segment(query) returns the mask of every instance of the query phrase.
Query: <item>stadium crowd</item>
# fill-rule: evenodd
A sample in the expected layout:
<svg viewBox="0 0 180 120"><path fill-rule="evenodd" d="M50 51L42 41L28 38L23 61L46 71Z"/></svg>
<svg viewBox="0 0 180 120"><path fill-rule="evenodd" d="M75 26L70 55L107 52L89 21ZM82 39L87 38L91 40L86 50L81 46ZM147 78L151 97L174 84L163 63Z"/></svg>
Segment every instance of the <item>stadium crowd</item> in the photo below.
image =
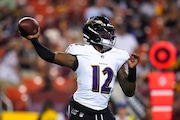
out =
<svg viewBox="0 0 180 120"><path fill-rule="evenodd" d="M55 110L66 114L66 107L68 103L68 100L76 88L75 75L72 71L66 68L47 63L37 56L36 52L30 43L19 35L17 24L19 19L25 16L31 16L37 19L40 25L42 32L41 38L40 39L42 43L53 51L57 51L59 50L64 51L70 43L83 43L82 28L84 21L91 16L100 15L106 16L110 18L116 29L117 38L115 47L121 48L127 50L130 54L134 52L140 54L140 62L137 67L137 85L136 94L142 101L147 112L144 118L140 118L136 115L133 115L139 119L146 120L151 119L151 115L148 111L150 107L148 79L147 80L148 73L156 69L151 64L149 60L149 48L155 43L159 41L167 41L171 43L175 46L177 54L177 60L167 71L175 72L176 76L174 90L173 120L178 120L180 116L180 54L180 28L180 0L99 0L1 0L0 3L0 78L0 92L9 98L12 103L13 111L36 111L40 112L42 108L42 102L46 99L51 99L55 104ZM125 97L117 92L114 98L112 98L112 110L116 115L116 110L113 110L118 102L122 102L118 97L120 96ZM6 104L2 103L2 110L9 110ZM128 109L129 114L134 114L136 113ZM16 95L16 87L21 92ZM18 99L17 96L21 96Z"/></svg>

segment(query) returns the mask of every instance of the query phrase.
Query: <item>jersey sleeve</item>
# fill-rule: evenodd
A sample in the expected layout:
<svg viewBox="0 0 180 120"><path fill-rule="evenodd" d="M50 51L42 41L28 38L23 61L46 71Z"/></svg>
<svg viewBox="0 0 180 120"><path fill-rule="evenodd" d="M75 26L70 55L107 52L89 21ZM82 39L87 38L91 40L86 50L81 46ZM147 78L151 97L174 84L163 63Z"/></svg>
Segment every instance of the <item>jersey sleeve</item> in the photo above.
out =
<svg viewBox="0 0 180 120"><path fill-rule="evenodd" d="M76 48L75 44L70 44L72 45L69 45L65 51L65 53L70 53L68 54L76 55L77 54L76 49Z"/></svg>
<svg viewBox="0 0 180 120"><path fill-rule="evenodd" d="M126 51L124 51L124 60L125 58L124 67L125 71L128 75L128 64L126 64L128 59L130 58L130 56L128 52Z"/></svg>
<svg viewBox="0 0 180 120"><path fill-rule="evenodd" d="M122 59L126 62L129 58L130 56L128 52L124 50L120 50L122 51L121 54L121 59Z"/></svg>
<svg viewBox="0 0 180 120"><path fill-rule="evenodd" d="M127 59L127 61L130 57L129 53L126 51L125 54L125 59Z"/></svg>
<svg viewBox="0 0 180 120"><path fill-rule="evenodd" d="M79 55L83 54L84 48L84 44L76 43L69 45L67 49L66 48L65 52L73 55Z"/></svg>
<svg viewBox="0 0 180 120"><path fill-rule="evenodd" d="M125 69L127 67L127 63L126 65L128 59L129 59L130 56L128 52L124 50L120 50L118 53L119 57L118 55L118 65L117 65L119 69L124 65Z"/></svg>

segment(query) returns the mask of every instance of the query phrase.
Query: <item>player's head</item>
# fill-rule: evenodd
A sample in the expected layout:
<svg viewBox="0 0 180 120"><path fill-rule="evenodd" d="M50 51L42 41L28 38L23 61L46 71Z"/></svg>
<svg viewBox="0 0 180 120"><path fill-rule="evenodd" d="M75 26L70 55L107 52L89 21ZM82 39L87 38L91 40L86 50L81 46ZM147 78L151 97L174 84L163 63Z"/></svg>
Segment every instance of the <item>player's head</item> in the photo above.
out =
<svg viewBox="0 0 180 120"><path fill-rule="evenodd" d="M111 23L108 18L100 16L96 16L89 18L85 23L83 29L84 39L85 37L86 42L87 42L91 43L96 44L104 46L102 47L106 49L113 47L111 46L114 46L115 40L115 31L114 27Z"/></svg>

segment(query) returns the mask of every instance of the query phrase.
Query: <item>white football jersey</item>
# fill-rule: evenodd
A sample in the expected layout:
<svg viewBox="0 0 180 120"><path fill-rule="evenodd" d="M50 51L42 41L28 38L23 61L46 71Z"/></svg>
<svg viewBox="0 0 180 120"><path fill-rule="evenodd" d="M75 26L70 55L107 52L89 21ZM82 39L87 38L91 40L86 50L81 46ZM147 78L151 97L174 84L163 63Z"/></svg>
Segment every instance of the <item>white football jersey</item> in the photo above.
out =
<svg viewBox="0 0 180 120"><path fill-rule="evenodd" d="M78 67L76 71L77 77L78 88L76 92L75 92L73 96L75 100L76 101L83 105L96 110L101 110L107 107L110 96L113 90L115 80L117 76L118 71L124 63L128 60L129 56L129 54L125 51L120 49L114 48L113 48L109 51L102 53L98 52L92 45L82 44L72 44L67 48L66 52L77 56L78 62Z"/></svg>

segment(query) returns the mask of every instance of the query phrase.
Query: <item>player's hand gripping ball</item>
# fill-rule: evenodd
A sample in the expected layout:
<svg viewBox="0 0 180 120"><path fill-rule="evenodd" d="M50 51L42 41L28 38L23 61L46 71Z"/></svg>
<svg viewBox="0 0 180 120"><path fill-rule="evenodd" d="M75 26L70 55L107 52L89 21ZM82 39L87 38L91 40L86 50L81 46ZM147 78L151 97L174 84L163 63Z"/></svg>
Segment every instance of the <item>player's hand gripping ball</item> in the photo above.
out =
<svg viewBox="0 0 180 120"><path fill-rule="evenodd" d="M38 31L39 24L36 19L35 19L32 17L25 17L21 18L18 22L18 29L20 34L24 37L28 36L29 35L33 35L37 33Z"/></svg>

